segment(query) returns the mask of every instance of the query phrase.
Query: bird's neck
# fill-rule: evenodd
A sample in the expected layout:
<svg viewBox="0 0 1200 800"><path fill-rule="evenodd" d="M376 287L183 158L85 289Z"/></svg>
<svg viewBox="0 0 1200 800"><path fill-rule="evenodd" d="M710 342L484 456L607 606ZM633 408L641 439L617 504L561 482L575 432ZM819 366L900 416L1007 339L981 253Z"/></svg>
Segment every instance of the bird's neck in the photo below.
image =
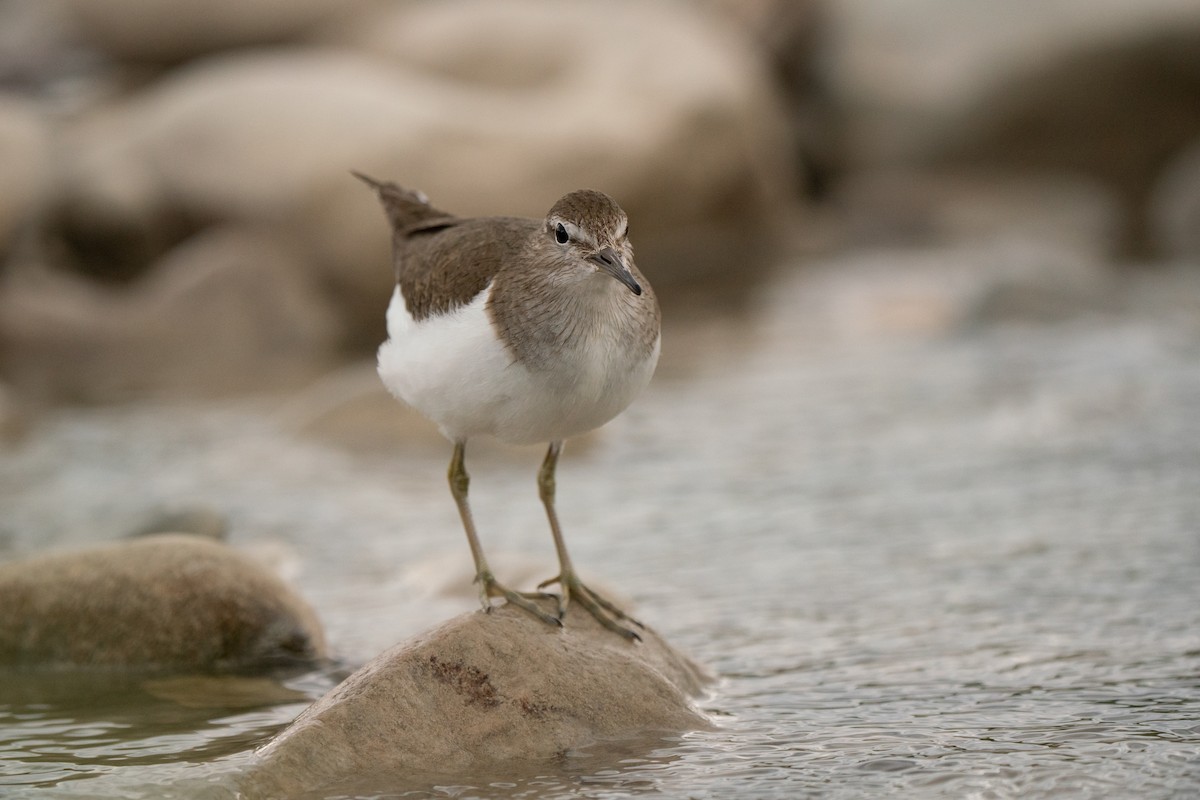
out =
<svg viewBox="0 0 1200 800"><path fill-rule="evenodd" d="M639 297L607 275L597 273L580 277L563 275L559 280L541 280L516 289L498 284L494 290L490 311L494 322L506 343L520 361L532 368L538 368L568 354L589 349L598 343L635 352L650 351L657 336L658 319L657 308L652 294ZM516 326L517 316L527 318L535 315L539 324L535 326ZM525 293L512 296L516 290Z"/></svg>

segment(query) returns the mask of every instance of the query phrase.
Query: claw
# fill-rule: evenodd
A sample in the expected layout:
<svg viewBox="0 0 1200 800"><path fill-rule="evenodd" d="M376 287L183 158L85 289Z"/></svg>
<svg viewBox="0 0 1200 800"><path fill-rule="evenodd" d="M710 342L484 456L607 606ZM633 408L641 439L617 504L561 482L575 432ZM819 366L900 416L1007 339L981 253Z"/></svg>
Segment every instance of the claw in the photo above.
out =
<svg viewBox="0 0 1200 800"><path fill-rule="evenodd" d="M537 585L538 590L556 583L563 589L559 601L559 620L564 617L569 603L573 599L607 629L631 641L642 641L641 636L633 630L618 623L618 620L628 622L642 629L646 628L643 624L630 616L606 599L583 584L573 572L559 574Z"/></svg>
<svg viewBox="0 0 1200 800"><path fill-rule="evenodd" d="M558 600L561 608L561 601L558 596L550 593L536 592L520 593L510 589L502 584L489 572L476 574L475 582L480 585L480 593L481 603L485 613L490 613L493 607L490 600L493 597L501 597L508 603L523 609L549 625L562 628L563 624L560 618L542 611L532 600L553 598Z"/></svg>

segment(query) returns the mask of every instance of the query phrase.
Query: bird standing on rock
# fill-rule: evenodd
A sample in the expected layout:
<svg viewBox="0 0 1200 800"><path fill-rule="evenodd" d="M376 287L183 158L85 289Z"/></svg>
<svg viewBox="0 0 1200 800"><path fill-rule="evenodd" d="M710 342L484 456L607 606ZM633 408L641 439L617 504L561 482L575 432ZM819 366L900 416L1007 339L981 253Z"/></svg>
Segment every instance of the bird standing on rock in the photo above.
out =
<svg viewBox="0 0 1200 800"><path fill-rule="evenodd" d="M627 215L608 195L594 190L571 191L556 202L544 220L510 217L461 218L432 207L423 194L354 173L377 193L392 226L396 286L387 311L388 338L378 351L378 372L390 392L437 423L454 445L448 478L473 554L482 605L490 610L492 597L501 597L550 624L560 626L569 603L575 601L609 629L633 641L641 638L629 625L642 626L580 581L566 549L555 509L555 472L564 439L602 426L626 408L651 379L660 351L660 312L654 292L634 264ZM555 596L540 592L517 593L500 583L491 572L478 539L467 498L469 479L464 464L466 440L484 433L512 444L550 443L538 476L539 493L546 510L560 565L559 574L537 586L560 585L557 616L545 612L532 600Z"/></svg>

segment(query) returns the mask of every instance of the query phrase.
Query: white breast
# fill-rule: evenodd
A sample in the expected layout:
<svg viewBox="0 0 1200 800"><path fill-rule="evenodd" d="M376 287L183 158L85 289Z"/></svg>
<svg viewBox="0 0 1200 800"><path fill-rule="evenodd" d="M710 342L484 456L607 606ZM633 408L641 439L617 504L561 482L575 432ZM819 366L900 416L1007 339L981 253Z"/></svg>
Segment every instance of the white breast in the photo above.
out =
<svg viewBox="0 0 1200 800"><path fill-rule="evenodd" d="M562 353L552 368L533 372L520 363L495 335L486 311L490 287L467 305L453 312L416 321L408 313L398 288L394 293L387 312L388 339L378 352L378 372L390 392L437 423L446 437L459 440L486 433L509 443L535 443L569 438L606 423L626 408L651 378L660 351L657 342L650 357L637 358L612 345L609 337L597 336L569 352Z"/></svg>

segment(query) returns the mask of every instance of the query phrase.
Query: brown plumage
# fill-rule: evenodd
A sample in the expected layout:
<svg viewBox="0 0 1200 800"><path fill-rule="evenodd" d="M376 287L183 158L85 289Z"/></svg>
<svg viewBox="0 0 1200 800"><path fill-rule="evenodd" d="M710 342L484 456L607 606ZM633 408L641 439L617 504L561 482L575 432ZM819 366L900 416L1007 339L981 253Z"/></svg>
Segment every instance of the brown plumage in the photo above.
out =
<svg viewBox="0 0 1200 800"><path fill-rule="evenodd" d="M567 194L553 205L545 220L505 216L461 218L432 206L423 194L355 172L355 176L376 190L393 230L394 273L408 312L417 321L450 312L469 303L494 280L489 312L499 334L518 358L529 366L541 365L587 327L588 315L569 285L547 287L545 276L563 270L560 255L553 242L555 220L568 223L585 234L590 230L610 232L614 242L581 241L581 247L619 246L626 267L640 288L640 294L627 297L628 324L620 327L617 345L649 353L658 339L661 315L653 290L634 263L625 213L606 193L584 189ZM531 318L543 324L528 325Z"/></svg>

